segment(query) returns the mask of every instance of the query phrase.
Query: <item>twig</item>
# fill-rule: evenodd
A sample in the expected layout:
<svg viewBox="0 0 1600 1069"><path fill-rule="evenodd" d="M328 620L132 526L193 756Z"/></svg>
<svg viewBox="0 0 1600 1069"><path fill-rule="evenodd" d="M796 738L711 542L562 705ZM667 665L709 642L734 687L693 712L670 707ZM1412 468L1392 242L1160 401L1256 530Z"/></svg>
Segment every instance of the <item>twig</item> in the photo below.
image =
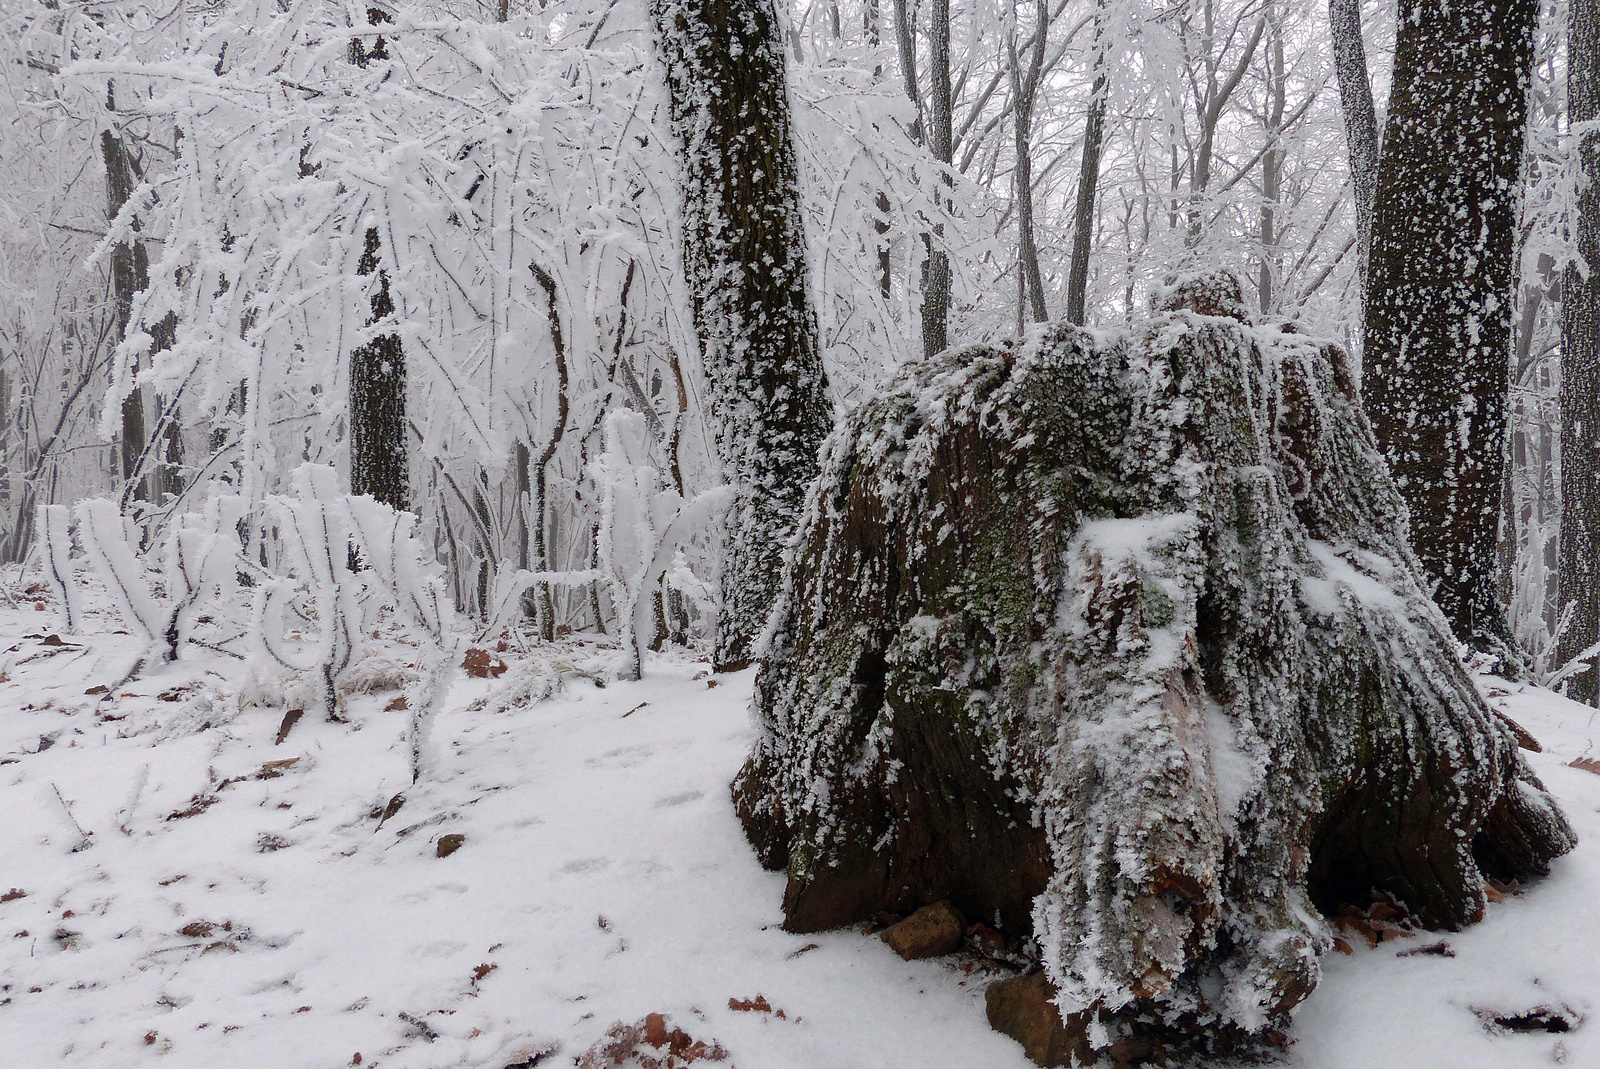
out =
<svg viewBox="0 0 1600 1069"><path fill-rule="evenodd" d="M80 842L71 852L76 853L92 845L91 838L91 833L85 832L76 820L71 811L70 807L52 780L51 786L67 817L70 822L80 836Z"/></svg>

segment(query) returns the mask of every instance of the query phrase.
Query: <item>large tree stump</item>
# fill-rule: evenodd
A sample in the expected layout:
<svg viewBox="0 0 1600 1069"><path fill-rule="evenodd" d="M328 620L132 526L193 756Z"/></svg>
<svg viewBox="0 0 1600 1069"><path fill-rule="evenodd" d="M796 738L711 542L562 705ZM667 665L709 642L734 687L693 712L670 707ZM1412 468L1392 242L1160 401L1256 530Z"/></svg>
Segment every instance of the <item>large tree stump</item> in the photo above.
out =
<svg viewBox="0 0 1600 1069"><path fill-rule="evenodd" d="M1428 597L1406 538L1406 513L1361 410L1343 351L1245 319L1236 279L1223 275L1175 286L1146 325L1117 337L1059 325L1021 348L975 348L916 363L830 437L754 696L762 736L734 785L736 808L765 865L788 870L784 926L810 932L947 898L967 915L1034 938L1060 1010L1101 1051L1134 1034L1236 1040L1275 1026L1315 987L1329 931L1320 914L1379 888L1428 925L1456 929L1483 915L1483 877L1535 874L1575 842L1568 826L1464 671L1446 620Z"/></svg>

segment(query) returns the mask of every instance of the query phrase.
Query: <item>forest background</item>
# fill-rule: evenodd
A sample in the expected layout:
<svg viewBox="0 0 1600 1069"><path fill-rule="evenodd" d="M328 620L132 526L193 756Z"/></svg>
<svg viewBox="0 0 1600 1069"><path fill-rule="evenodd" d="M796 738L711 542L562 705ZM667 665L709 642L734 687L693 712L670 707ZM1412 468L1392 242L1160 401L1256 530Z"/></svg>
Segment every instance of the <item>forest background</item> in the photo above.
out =
<svg viewBox="0 0 1600 1069"><path fill-rule="evenodd" d="M684 173L650 8L639 0L357 5L318 0L151 4L0 0L0 563L22 563L41 546L40 506L108 496L119 504L131 543L148 545L221 492L254 506L286 490L300 464L332 464L341 484L417 514L419 540L442 563L449 600L485 628L527 614L543 635L590 630L684 643L712 635L723 602L722 462L715 447L685 255ZM1262 0L991 3L779 3L812 307L833 410L844 412L908 360L952 342L1014 338L1051 316L1108 328L1132 321L1172 274L1215 265L1238 270L1258 316L1362 349L1362 255L1360 139L1348 139L1337 65L1357 58L1370 71L1374 135L1382 129L1395 38L1392 5ZM1574 221L1580 186L1568 84L1568 4L1540 5L1519 206L1498 587L1535 679L1560 682L1573 640L1556 586L1561 508L1561 280L1576 265ZM361 421L387 418L398 430L382 448L361 444Z"/></svg>

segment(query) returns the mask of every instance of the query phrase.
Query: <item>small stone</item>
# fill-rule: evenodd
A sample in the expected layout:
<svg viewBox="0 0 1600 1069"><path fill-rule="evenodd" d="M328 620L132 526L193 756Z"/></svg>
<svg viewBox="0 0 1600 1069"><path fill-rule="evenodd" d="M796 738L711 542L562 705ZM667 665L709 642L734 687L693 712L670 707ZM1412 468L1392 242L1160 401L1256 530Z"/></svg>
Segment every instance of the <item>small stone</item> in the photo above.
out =
<svg viewBox="0 0 1600 1069"><path fill-rule="evenodd" d="M1085 1019L1074 1014L1070 1022L1064 1021L1053 1001L1056 994L1054 987L1042 972L994 982L985 991L987 1017L991 1027L1021 1044L1027 1057L1038 1066L1058 1066L1093 1063L1094 1056L1087 1039Z"/></svg>
<svg viewBox="0 0 1600 1069"><path fill-rule="evenodd" d="M881 938L905 960L914 960L948 954L959 948L965 936L966 926L959 912L947 901L941 901L921 908L905 919L894 924L881 933Z"/></svg>
<svg viewBox="0 0 1600 1069"><path fill-rule="evenodd" d="M438 838L436 848L436 856L440 858L448 857L459 849L465 842L465 834L457 833L447 833Z"/></svg>
<svg viewBox="0 0 1600 1069"><path fill-rule="evenodd" d="M974 948L982 953L991 955L1004 953L1006 949L1005 937L997 930L987 925L980 923L975 923L967 930L967 938Z"/></svg>

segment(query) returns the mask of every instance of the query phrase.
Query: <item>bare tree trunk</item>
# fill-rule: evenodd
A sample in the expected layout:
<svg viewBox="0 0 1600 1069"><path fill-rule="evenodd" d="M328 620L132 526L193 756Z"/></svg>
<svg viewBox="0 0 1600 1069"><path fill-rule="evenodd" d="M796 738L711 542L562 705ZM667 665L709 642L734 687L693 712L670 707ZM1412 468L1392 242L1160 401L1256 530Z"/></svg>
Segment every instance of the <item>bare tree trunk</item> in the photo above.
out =
<svg viewBox="0 0 1600 1069"><path fill-rule="evenodd" d="M1269 103L1265 134L1268 145L1262 156L1262 187L1263 201L1260 211L1261 259L1258 282L1259 307L1263 315L1270 314L1275 308L1275 281L1278 268L1277 257L1276 208L1281 192L1281 168L1286 152L1276 145L1281 135L1286 101L1286 87L1282 23L1275 7L1268 6L1269 42L1267 62Z"/></svg>
<svg viewBox="0 0 1600 1069"><path fill-rule="evenodd" d="M952 99L949 56L950 36L949 0L931 0L930 49L929 145L935 160L948 169L952 159ZM942 246L943 226L936 223L932 238L927 243L927 255L923 271L923 297L921 313L924 352L929 355L944 350L948 344L947 328L951 288L951 270L948 256ZM953 181L947 171L939 176L941 207L948 208L950 201L945 191Z"/></svg>
<svg viewBox="0 0 1600 1069"><path fill-rule="evenodd" d="M410 509L408 454L406 436L406 365L399 334L384 334L351 352L349 392L350 438L350 479L352 494L368 494L396 509ZM369 302L371 323L378 323L395 314L387 273L379 264L381 241L377 228L369 227L365 233L365 247L357 269L359 276L377 278Z"/></svg>
<svg viewBox="0 0 1600 1069"><path fill-rule="evenodd" d="M119 344L126 337L135 298L148 284L148 257L135 229L132 239L115 245L110 252L110 271L116 323L112 344ZM122 401L119 451L121 479L126 483L133 482L132 498L147 502L151 496L146 481L139 477L141 459L148 443L143 389L135 384ZM101 146L107 175L108 223L120 214L137 185L136 166L122 138L109 128L101 133Z"/></svg>
<svg viewBox="0 0 1600 1069"><path fill-rule="evenodd" d="M1571 618L1558 643L1557 662L1564 665L1600 640L1600 137L1590 132L1578 142L1583 176L1578 194L1576 217L1577 252L1583 263L1568 265L1563 282L1561 376L1559 402L1561 421L1561 519L1559 539L1558 596L1564 610L1570 608ZM1600 117L1600 0L1571 0L1569 11L1568 107L1571 124L1591 123ZM1568 695L1594 705L1600 692L1595 670L1586 670L1568 682Z"/></svg>
<svg viewBox="0 0 1600 1069"><path fill-rule="evenodd" d="M1210 53L1214 36L1211 6L1205 7L1206 25L1204 38L1207 68L1205 89L1198 102L1199 120L1198 143L1190 186L1187 244L1191 247L1198 245L1205 229L1204 202L1209 183L1216 136L1222 114L1247 71L1262 38L1267 20L1265 13L1257 19L1243 52L1233 69L1219 80L1220 58Z"/></svg>
<svg viewBox="0 0 1600 1069"><path fill-rule="evenodd" d="M891 205L887 193L879 191L875 198L875 207L877 214L872 223L878 238L877 250L878 282L881 297L886 301L891 298L892 276L891 247L887 236L891 228L889 216ZM864 15L864 30L869 45L876 49L881 43L881 13L879 0L867 0ZM874 67L874 81L882 76L882 66Z"/></svg>
<svg viewBox="0 0 1600 1069"><path fill-rule="evenodd" d="M1017 210L1020 293L1018 312L1019 334L1026 314L1036 323L1046 321L1048 316L1034 230L1031 127L1036 96L1043 68L1050 16L1047 0L1039 0L1038 22L1033 37L1033 47L1027 71L1022 71L1016 46L1016 11L1013 7L1010 32L1007 43L1012 95L1012 114L1015 144L1014 195Z"/></svg>
<svg viewBox="0 0 1600 1069"><path fill-rule="evenodd" d="M1374 102L1366 62L1361 20L1361 0L1330 0L1329 15L1335 71L1339 86L1347 139L1357 224L1358 270L1365 279L1370 244L1372 211L1378 183L1379 143Z"/></svg>
<svg viewBox="0 0 1600 1069"><path fill-rule="evenodd" d="M352 494L367 494L396 509L410 509L409 466L406 406L407 368L399 334L377 336L351 353L348 406L350 423L350 479ZM369 325L383 321L395 313L389 278L380 260L381 238L378 228L369 226L364 235L364 248L356 269L359 276L377 279L369 299ZM366 67L370 61L389 58L384 38L379 35L369 51L360 38L351 38L348 58L359 67ZM373 6L366 13L371 25L392 22L387 13Z"/></svg>
<svg viewBox="0 0 1600 1069"><path fill-rule="evenodd" d="M1412 541L1458 638L1511 657L1511 638L1494 585L1509 369L1516 209L1538 5L1536 0L1463 0L1447 8L1417 0L1402 0L1393 83L1373 214L1363 382L1366 403L1377 437L1410 510Z"/></svg>
<svg viewBox="0 0 1600 1069"><path fill-rule="evenodd" d="M1096 211L1097 188L1104 137L1107 88L1107 76L1103 18L1105 0L1099 0L1095 14L1094 77L1086 120L1073 222L1073 243L1069 265L1066 315L1069 322L1082 327L1086 320L1087 282L1091 257Z"/></svg>
<svg viewBox="0 0 1600 1069"><path fill-rule="evenodd" d="M718 670L734 670L749 664L777 594L784 553L793 535L831 418L814 312L809 299L797 162L791 136L784 56L774 0L652 0L651 11L667 76L670 115L684 158L684 261L702 353L708 412L724 474L734 487L722 583L724 594L713 661Z"/></svg>
<svg viewBox="0 0 1600 1069"><path fill-rule="evenodd" d="M548 469L563 439L569 414L569 374L565 341L557 300L557 287L553 276L539 265L533 264L530 269L546 297L548 319L557 365L557 416L549 439L533 467L532 518L536 566L541 569L550 569L548 545ZM538 592L538 627L542 638L548 641L554 638L554 606L550 584L540 584ZM595 597L598 602L597 587Z"/></svg>

